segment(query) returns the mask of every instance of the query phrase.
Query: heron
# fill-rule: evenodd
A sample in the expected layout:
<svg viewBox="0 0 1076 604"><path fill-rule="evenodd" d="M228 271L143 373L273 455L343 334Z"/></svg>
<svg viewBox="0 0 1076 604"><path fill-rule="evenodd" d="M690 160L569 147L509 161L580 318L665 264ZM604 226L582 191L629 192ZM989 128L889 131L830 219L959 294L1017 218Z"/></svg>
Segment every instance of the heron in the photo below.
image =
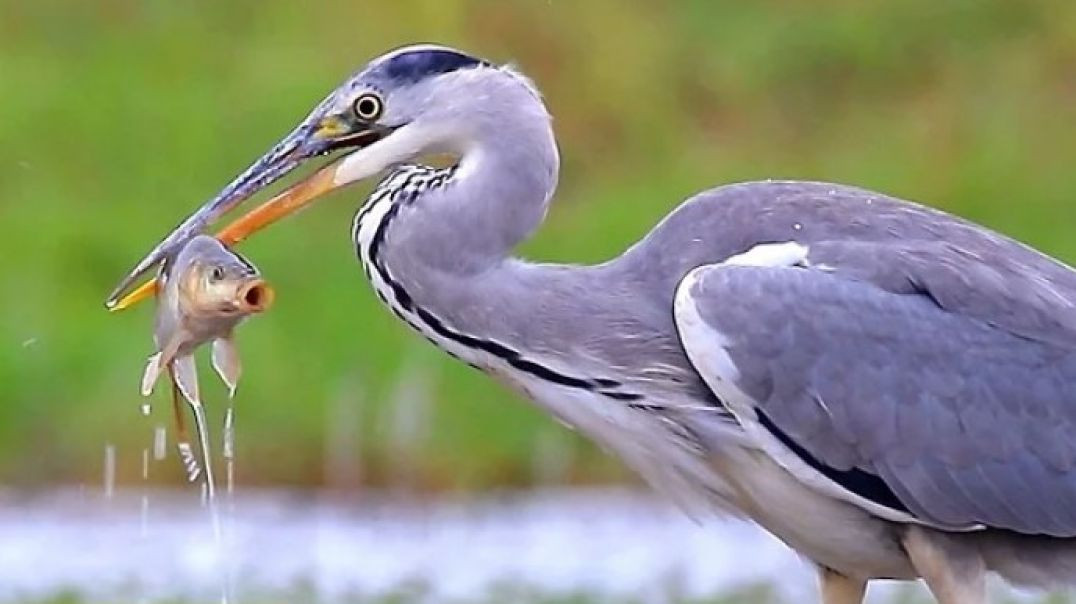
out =
<svg viewBox="0 0 1076 604"><path fill-rule="evenodd" d="M648 483L693 514L731 514L751 519L818 568L820 600L826 604L861 603L871 579L922 580L941 604L973 604L987 601L986 577L994 573L1015 584L1055 589L1076 583L1076 272L1065 264L1001 234L940 210L860 188L819 182L763 181L719 186L683 200L645 236L616 257L590 266L521 260L512 251L541 226L557 186L560 159L549 112L535 84L517 68L440 45L411 45L376 57L327 96L298 126L162 240L121 282L108 301L114 307L136 279L231 209L313 157L328 156L323 166L225 228L219 237L232 244L338 188L381 176L351 223L355 250L376 295L393 314L436 346L514 389L622 460ZM434 155L452 157L447 166L421 162Z"/></svg>

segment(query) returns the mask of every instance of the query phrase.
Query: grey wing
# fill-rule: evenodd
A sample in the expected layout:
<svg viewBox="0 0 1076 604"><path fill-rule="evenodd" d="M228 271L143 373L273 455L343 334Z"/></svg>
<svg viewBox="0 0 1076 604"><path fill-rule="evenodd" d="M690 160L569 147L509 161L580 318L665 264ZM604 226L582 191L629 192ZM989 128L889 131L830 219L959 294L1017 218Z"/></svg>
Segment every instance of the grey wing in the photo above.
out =
<svg viewBox="0 0 1076 604"><path fill-rule="evenodd" d="M803 467L870 501L940 527L962 529L981 525L1026 533L1076 537L1076 312L1070 279L1063 284L1032 271L985 262L974 254L944 243L897 244L818 242L805 249L800 261L760 267L753 262L726 263L695 268L681 283L676 296L676 320L687 355L712 390L746 425L798 463L788 468L807 481Z"/></svg>

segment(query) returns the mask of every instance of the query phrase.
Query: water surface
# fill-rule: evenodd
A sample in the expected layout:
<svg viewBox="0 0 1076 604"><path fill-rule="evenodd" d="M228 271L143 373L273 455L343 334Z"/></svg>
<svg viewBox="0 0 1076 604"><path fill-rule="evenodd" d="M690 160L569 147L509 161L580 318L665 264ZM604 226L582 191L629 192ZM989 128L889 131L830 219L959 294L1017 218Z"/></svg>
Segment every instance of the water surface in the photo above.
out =
<svg viewBox="0 0 1076 604"><path fill-rule="evenodd" d="M423 602L449 602L481 599L506 586L530 587L548 594L586 593L602 601L633 598L637 601L662 602L684 597L710 597L761 583L774 586L784 602L814 601L814 576L810 566L765 533L745 522L713 519L698 525L673 507L645 493L625 490L553 490L469 499L448 497L427 501L378 495L347 501L307 493L263 492L239 489L233 501L222 500L224 547L216 547L209 515L193 489L188 493L119 491L109 500L99 492L73 490L30 496L6 492L0 503L0 602L47 597L66 589L105 602L154 602L169 598L219 602L223 577L230 574L235 586L233 602L296 601L340 602L409 591L423 594ZM892 602L899 592L894 585L872 587L871 602Z"/></svg>

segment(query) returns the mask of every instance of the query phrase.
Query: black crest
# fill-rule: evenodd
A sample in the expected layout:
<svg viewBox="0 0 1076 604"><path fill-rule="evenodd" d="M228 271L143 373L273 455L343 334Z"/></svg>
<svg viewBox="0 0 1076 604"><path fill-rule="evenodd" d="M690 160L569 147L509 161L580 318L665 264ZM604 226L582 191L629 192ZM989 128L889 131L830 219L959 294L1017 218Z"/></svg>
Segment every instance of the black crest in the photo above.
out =
<svg viewBox="0 0 1076 604"><path fill-rule="evenodd" d="M444 49L421 49L402 52L386 60L378 69L385 78L393 81L412 83L433 76L452 72L461 69L482 66L491 66L488 62L456 51Z"/></svg>

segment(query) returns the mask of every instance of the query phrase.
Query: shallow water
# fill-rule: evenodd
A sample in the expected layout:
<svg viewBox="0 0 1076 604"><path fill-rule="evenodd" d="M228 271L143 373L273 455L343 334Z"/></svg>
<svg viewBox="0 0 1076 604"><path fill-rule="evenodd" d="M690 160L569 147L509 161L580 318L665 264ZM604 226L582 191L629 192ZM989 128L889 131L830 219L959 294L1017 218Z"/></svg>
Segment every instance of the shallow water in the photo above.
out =
<svg viewBox="0 0 1076 604"><path fill-rule="evenodd" d="M683 598L713 596L758 583L773 584L786 602L813 601L814 578L809 566L769 536L745 522L713 520L700 525L650 495L631 491L549 491L473 499L401 500L373 496L348 502L302 493L239 491L224 524L224 547L215 546L211 519L195 493L149 492L145 511L141 491L118 491L107 501L99 491L67 491L31 496L5 492L0 499L0 602L42 597L68 590L106 602L157 601L166 597L218 601L222 567L227 556L236 594L232 601L333 601L390 594L420 585L424 602L446 602L483 597L504 585L529 586L550 594L586 593L606 601L624 596L643 601L668 601L671 593ZM870 602L891 602L901 590L886 584L872 588Z"/></svg>

